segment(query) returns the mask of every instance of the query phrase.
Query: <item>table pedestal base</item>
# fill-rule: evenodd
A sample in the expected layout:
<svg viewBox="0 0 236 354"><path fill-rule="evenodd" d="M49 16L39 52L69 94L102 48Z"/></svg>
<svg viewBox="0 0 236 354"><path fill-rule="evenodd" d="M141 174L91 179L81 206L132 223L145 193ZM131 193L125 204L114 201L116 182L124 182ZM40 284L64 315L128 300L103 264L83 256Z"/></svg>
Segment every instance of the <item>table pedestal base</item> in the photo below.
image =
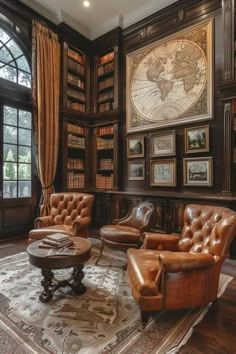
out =
<svg viewBox="0 0 236 354"><path fill-rule="evenodd" d="M41 282L42 287L43 285L43 290L40 295L39 297L40 301L45 303L51 300L55 291L59 288L61 287L65 287L69 286L77 295L79 295L83 294L86 290L86 288L82 282L83 277L84 279L84 274L82 270L84 266L82 263L81 265L74 267L71 275L68 279L60 281L58 281L54 278L54 274L52 270L50 269L42 269L42 274L43 278Z"/></svg>

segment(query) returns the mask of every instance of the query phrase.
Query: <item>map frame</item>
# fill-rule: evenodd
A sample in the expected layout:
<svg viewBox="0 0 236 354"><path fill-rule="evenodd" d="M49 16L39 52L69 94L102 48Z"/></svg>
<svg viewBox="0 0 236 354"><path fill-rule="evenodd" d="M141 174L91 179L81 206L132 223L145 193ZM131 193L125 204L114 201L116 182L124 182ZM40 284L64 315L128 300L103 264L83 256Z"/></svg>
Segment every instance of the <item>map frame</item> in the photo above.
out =
<svg viewBox="0 0 236 354"><path fill-rule="evenodd" d="M126 57L126 129L127 133L138 132L160 128L173 126L200 121L213 119L213 38L213 29L214 19L212 18L195 25L188 27L174 34L168 36L156 41L153 43L127 54ZM206 46L205 50L206 66L206 82L204 91L188 112L186 112L181 116L173 118L162 118L156 121L150 121L150 119L145 118L145 113L141 112L140 114L133 105L132 100L132 91L131 93L132 82L135 71L140 63L154 50L162 45L168 44L168 42L175 40L181 40L185 41L186 39L191 38L191 33L199 33L204 29L206 29ZM200 101L203 96L205 100L203 112L194 113L195 106L198 107L202 104ZM194 44L193 39L192 42Z"/></svg>

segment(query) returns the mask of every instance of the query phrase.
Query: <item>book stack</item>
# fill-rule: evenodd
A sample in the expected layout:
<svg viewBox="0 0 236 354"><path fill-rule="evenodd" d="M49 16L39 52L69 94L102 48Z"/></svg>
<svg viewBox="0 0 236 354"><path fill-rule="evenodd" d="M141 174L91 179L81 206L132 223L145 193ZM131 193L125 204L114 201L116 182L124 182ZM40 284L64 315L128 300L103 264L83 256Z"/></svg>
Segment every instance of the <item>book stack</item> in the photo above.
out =
<svg viewBox="0 0 236 354"><path fill-rule="evenodd" d="M54 233L56 234L49 235L45 238L42 241L39 245L40 248L62 248L70 246L73 242L70 239L68 235L63 234L59 233Z"/></svg>

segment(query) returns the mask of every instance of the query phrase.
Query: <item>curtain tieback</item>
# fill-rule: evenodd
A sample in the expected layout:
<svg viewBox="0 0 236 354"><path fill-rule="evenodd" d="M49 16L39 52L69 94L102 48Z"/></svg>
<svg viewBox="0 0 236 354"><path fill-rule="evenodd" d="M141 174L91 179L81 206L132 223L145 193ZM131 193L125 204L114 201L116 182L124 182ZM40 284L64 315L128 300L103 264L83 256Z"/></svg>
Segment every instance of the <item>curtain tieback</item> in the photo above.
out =
<svg viewBox="0 0 236 354"><path fill-rule="evenodd" d="M50 188L53 187L53 183L47 186L42 186L42 189L45 190Z"/></svg>

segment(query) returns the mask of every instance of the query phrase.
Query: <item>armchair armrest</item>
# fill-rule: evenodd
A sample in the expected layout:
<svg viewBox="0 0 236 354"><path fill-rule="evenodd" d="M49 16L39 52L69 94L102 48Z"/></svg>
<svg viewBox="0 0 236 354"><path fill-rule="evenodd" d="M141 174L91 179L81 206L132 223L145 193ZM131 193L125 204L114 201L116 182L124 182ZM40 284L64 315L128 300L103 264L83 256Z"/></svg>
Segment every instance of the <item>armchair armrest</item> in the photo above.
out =
<svg viewBox="0 0 236 354"><path fill-rule="evenodd" d="M178 243L181 237L167 234L149 233L145 233L144 243L143 244L142 248L147 249L161 250L178 251Z"/></svg>
<svg viewBox="0 0 236 354"><path fill-rule="evenodd" d="M162 270L168 272L174 273L177 272L195 270L199 269L208 268L214 265L215 261L213 256L209 254L200 253L178 252L164 252L159 255L159 260Z"/></svg>
<svg viewBox="0 0 236 354"><path fill-rule="evenodd" d="M121 217L123 218L114 219L112 220L112 224L118 224L123 221L125 220L130 216L131 212L135 205L131 205L128 210L128 211L125 216Z"/></svg>
<svg viewBox="0 0 236 354"><path fill-rule="evenodd" d="M34 224L36 229L37 229L50 226L53 225L54 225L53 220L51 216L42 216L44 217L39 217L35 219Z"/></svg>
<svg viewBox="0 0 236 354"><path fill-rule="evenodd" d="M91 221L91 217L83 217L79 216L73 221L72 225L72 229L75 235L76 235L80 232L79 231L86 228L90 225Z"/></svg>

